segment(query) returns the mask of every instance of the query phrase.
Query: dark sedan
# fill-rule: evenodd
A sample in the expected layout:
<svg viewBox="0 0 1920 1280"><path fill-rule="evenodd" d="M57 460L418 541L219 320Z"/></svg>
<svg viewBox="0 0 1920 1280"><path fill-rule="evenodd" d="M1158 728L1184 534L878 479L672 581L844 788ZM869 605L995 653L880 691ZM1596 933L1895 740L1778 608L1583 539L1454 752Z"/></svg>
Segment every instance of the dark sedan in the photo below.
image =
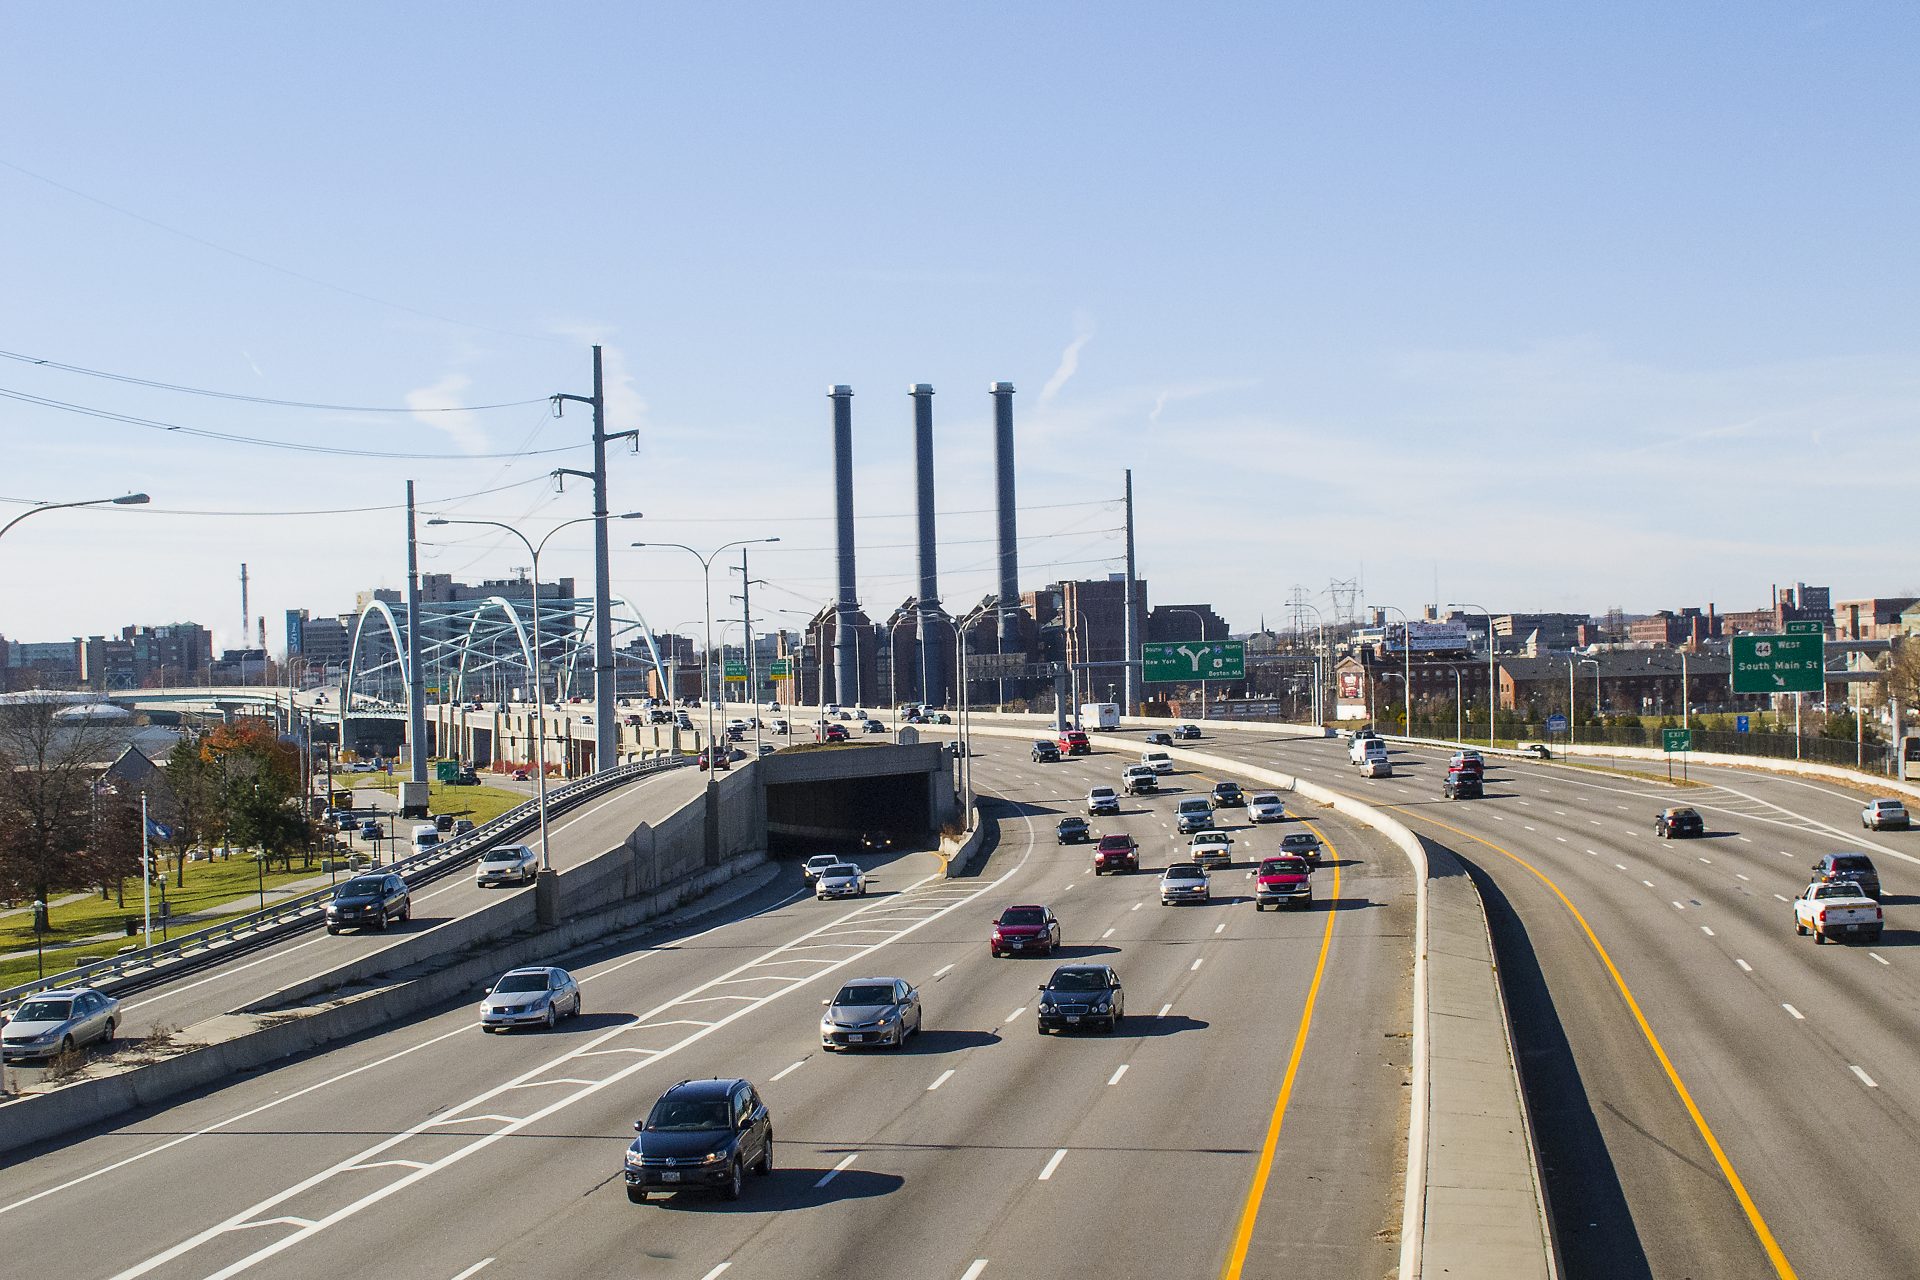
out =
<svg viewBox="0 0 1920 1280"><path fill-rule="evenodd" d="M1696 837L1704 835L1704 823L1700 814L1692 808L1676 807L1666 809L1655 816L1653 834L1659 838Z"/></svg>
<svg viewBox="0 0 1920 1280"><path fill-rule="evenodd" d="M1081 1026L1096 1026L1108 1032L1115 1031L1124 1015L1124 990L1116 972L1107 965L1068 965L1056 969L1049 982L1041 987L1037 1012L1039 1033Z"/></svg>
<svg viewBox="0 0 1920 1280"><path fill-rule="evenodd" d="M1056 829L1057 842L1061 844L1081 843L1090 839L1091 831L1089 824L1085 818L1077 816L1068 816L1059 820Z"/></svg>
<svg viewBox="0 0 1920 1280"><path fill-rule="evenodd" d="M1245 807L1245 796L1237 783L1230 781L1222 781L1215 784L1212 790L1210 801L1212 808L1237 807Z"/></svg>
<svg viewBox="0 0 1920 1280"><path fill-rule="evenodd" d="M1174 737L1169 733L1164 731L1156 731L1145 734L1144 741L1147 745L1164 746L1172 746Z"/></svg>

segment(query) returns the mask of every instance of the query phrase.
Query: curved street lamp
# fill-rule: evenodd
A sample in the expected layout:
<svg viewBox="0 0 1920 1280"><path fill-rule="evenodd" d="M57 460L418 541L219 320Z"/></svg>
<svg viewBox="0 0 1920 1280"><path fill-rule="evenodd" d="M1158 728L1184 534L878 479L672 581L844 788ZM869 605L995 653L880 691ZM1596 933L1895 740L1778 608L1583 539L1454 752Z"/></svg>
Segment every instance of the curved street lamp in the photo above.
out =
<svg viewBox="0 0 1920 1280"><path fill-rule="evenodd" d="M150 502L150 497L145 493L130 493L116 497L53 503L41 503L30 508L0 527L0 537L28 517L52 510L100 505L143 505Z"/></svg>
<svg viewBox="0 0 1920 1280"><path fill-rule="evenodd" d="M1489 714L1488 745L1490 749L1494 746L1497 692L1494 617L1484 606L1462 602L1448 604L1449 609L1464 608L1481 612L1487 619L1488 634Z"/></svg>

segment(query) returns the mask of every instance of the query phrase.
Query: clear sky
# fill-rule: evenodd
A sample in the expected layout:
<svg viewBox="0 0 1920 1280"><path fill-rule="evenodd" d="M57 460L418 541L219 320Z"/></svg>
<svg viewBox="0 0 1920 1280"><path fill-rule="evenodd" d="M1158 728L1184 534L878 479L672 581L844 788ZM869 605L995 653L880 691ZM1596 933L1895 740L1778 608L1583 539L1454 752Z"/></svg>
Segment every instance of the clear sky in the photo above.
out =
<svg viewBox="0 0 1920 1280"><path fill-rule="evenodd" d="M1238 629L1281 617L1290 588L1358 578L1366 601L1414 609L1435 597L1517 609L1751 608L1795 578L1854 595L1920 591L1920 278L1915 256L1920 135L1920 9L1904 3L1550 4L374 5L8 6L0 67L0 351L123 375L265 398L390 408L530 402L471 414L314 411L192 396L0 358L0 390L208 432L434 459L384 459L261 448L0 398L0 499L61 500L148 489L153 507L36 515L0 541L0 634L36 641L191 618L237 641L241 561L277 650L285 607L346 612L357 589L403 581L402 482L416 478L427 511L516 521L535 534L591 508L586 486L541 479L584 452L479 458L583 442L585 412L552 420L541 397L588 390L588 343L607 344L615 429L638 428L642 448L612 461L617 542L782 537L754 561L759 603L807 610L832 592L828 383L853 384L862 600L880 615L913 588L910 382L935 384L944 597L968 603L992 588L990 381L1017 383L1023 585L1118 570L1121 471L1136 470L1140 566L1158 602L1212 601ZM688 556L623 549L614 579L662 629L698 616L700 589ZM481 531L436 529L422 567L470 578L508 573L526 554ZM586 527L555 537L545 575L592 579Z"/></svg>

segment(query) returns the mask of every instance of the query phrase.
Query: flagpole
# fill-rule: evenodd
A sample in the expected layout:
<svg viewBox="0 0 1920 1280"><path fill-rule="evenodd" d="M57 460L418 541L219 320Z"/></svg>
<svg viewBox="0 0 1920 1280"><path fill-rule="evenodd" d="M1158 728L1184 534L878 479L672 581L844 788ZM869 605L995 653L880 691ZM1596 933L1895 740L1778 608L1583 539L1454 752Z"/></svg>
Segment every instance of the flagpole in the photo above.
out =
<svg viewBox="0 0 1920 1280"><path fill-rule="evenodd" d="M151 890L152 884L150 860L150 830L148 814L147 793L141 792L142 832L143 914L144 925L143 947L151 948Z"/></svg>

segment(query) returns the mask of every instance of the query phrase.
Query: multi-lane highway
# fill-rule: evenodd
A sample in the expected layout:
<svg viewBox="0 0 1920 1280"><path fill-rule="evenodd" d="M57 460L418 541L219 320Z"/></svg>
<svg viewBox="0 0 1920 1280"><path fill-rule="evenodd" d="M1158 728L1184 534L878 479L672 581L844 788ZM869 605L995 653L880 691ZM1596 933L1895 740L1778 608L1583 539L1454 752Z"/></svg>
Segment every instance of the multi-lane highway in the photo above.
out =
<svg viewBox="0 0 1920 1280"><path fill-rule="evenodd" d="M1345 743L1222 731L1191 747L1276 767L1371 800L1476 866L1498 944L1568 1277L1920 1276L1920 1235L1906 1219L1910 1188L1920 1180L1920 1072L1912 1047L1920 1033L1920 832L1864 833L1857 816L1866 795L1831 783L1696 766L1691 788L1594 769L1493 758L1485 800L1442 801L1443 751L1395 748L1395 777L1364 780L1346 762ZM1868 851L1882 870L1889 927L1878 945L1817 947L1794 933L1788 904L1821 852ZM1672 803L1696 806L1706 819L1706 838L1666 842L1651 834L1654 812Z"/></svg>
<svg viewBox="0 0 1920 1280"><path fill-rule="evenodd" d="M65 1241L64 1271L97 1277L376 1274L439 1280L487 1275L970 1277L1031 1274L1208 1276L1222 1274L1380 1277L1394 1267L1406 1134L1412 895L1406 858L1370 833L1316 811L1304 815L1330 844L1312 913L1256 913L1246 898L1245 863L1217 876L1214 903L1162 908L1153 875L1174 853L1173 800L1214 780L1187 772L1096 828L1132 832L1150 869L1131 876L1093 877L1087 847L1056 845L1052 825L1095 783L1113 784L1131 749L1034 766L1020 744L982 742L975 780L1005 801L998 843L976 874L947 881L925 853L875 861L876 894L862 902L820 903L802 895L797 872L697 922L566 958L582 981L587 1014L552 1034L482 1036L470 1007L452 1008L47 1151L0 1174L0 1228L9 1238ZM674 1080L718 1074L753 1078L773 1109L778 1165L737 1204L689 1197L629 1205L617 1175L632 1121ZM1005 904L1048 902L1066 925L1066 958L1112 963L1126 984L1127 1017L1116 1033L1040 1037L1032 1005L1050 961L990 958L986 927ZM921 986L928 1030L902 1052L822 1056L817 1038L818 1003L844 978L895 973ZM1239 834L1243 853L1273 845L1298 819Z"/></svg>

